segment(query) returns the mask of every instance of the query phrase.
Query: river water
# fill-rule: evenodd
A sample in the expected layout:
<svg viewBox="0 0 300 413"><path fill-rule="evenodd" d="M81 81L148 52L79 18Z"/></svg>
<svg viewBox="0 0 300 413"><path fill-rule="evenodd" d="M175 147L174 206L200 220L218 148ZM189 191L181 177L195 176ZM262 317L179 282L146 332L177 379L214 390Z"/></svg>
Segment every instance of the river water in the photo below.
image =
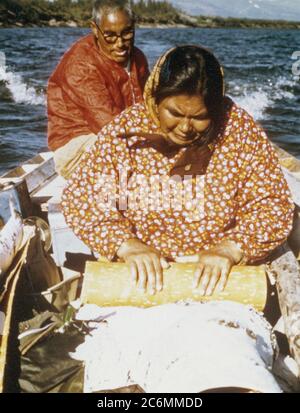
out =
<svg viewBox="0 0 300 413"><path fill-rule="evenodd" d="M137 29L136 43L149 58L150 67L163 52L174 45L185 44L202 44L212 49L219 58L224 67L228 94L238 103L251 113L263 126L271 139L300 159L300 81L297 77L298 71L300 77L300 63L292 59L293 52L300 51L300 30L246 29L173 29ZM89 29L71 28L20 28L16 29L0 29L0 174L33 156L47 145L46 129L47 125L45 92L48 78L66 49L79 38L89 32Z"/></svg>

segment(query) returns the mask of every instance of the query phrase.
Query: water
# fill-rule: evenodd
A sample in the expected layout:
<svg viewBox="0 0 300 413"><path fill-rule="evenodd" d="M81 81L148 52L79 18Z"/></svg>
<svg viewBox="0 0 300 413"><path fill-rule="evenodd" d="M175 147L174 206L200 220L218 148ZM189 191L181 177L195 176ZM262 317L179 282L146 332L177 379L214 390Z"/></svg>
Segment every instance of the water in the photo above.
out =
<svg viewBox="0 0 300 413"><path fill-rule="evenodd" d="M290 152L300 158L300 81L292 74L292 66L295 62L291 57L294 51L300 50L300 31L293 30L247 29L172 29L137 29L136 43L147 55L151 66L164 51L177 44L203 44L215 51L224 67L228 94L253 115L264 127L271 139ZM6 65L0 55L0 174L28 159L47 146L46 129L47 124L45 92L48 78L65 50L77 39L90 31L86 29L72 28L30 28L26 29L0 29L0 52L5 53Z"/></svg>

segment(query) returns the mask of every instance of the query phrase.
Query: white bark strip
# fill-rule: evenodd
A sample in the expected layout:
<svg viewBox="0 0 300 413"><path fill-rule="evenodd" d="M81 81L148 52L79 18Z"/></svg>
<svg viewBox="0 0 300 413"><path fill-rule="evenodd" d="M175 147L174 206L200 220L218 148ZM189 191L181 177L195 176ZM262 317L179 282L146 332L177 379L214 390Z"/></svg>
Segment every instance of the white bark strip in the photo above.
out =
<svg viewBox="0 0 300 413"><path fill-rule="evenodd" d="M239 387L251 389L255 391L276 393L282 391L271 372L275 348L270 326L263 317L249 306L227 301L219 302L212 301L204 304L193 303L169 304L145 309L129 307L119 307L101 308L94 305L86 305L79 311L78 318L99 320L91 325L96 328L85 337L85 342L78 347L72 357L85 361L85 392L114 389L136 384L147 392L160 393L192 393L220 387Z"/></svg>
<svg viewBox="0 0 300 413"><path fill-rule="evenodd" d="M2 229L0 233L0 280L2 274L4 274L11 264L14 258L16 253L21 245L23 237L23 224L21 216L15 211L11 204L11 217Z"/></svg>

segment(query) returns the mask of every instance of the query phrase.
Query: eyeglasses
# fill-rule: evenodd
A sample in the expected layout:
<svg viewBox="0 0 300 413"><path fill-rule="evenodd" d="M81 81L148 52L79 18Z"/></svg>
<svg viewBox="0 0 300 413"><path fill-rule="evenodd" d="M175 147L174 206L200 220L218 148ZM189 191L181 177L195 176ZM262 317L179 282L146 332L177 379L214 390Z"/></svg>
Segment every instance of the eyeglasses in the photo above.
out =
<svg viewBox="0 0 300 413"><path fill-rule="evenodd" d="M134 33L135 33L134 29L132 28L125 30L119 34L113 32L109 33L104 33L96 23L95 23L98 29L102 35L104 39L107 43L112 44L116 42L118 38L122 38L124 40L130 40L134 37Z"/></svg>

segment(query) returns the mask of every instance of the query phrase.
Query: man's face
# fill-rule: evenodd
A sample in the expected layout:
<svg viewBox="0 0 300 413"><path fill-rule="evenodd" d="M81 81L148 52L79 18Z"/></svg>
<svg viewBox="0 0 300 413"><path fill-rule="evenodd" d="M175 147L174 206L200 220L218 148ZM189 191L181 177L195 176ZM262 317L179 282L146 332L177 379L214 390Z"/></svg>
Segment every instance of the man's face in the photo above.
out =
<svg viewBox="0 0 300 413"><path fill-rule="evenodd" d="M92 29L101 50L107 57L123 66L127 65L134 42L134 24L126 12L118 10L120 11L110 12L104 14L98 26L93 21L92 25Z"/></svg>

